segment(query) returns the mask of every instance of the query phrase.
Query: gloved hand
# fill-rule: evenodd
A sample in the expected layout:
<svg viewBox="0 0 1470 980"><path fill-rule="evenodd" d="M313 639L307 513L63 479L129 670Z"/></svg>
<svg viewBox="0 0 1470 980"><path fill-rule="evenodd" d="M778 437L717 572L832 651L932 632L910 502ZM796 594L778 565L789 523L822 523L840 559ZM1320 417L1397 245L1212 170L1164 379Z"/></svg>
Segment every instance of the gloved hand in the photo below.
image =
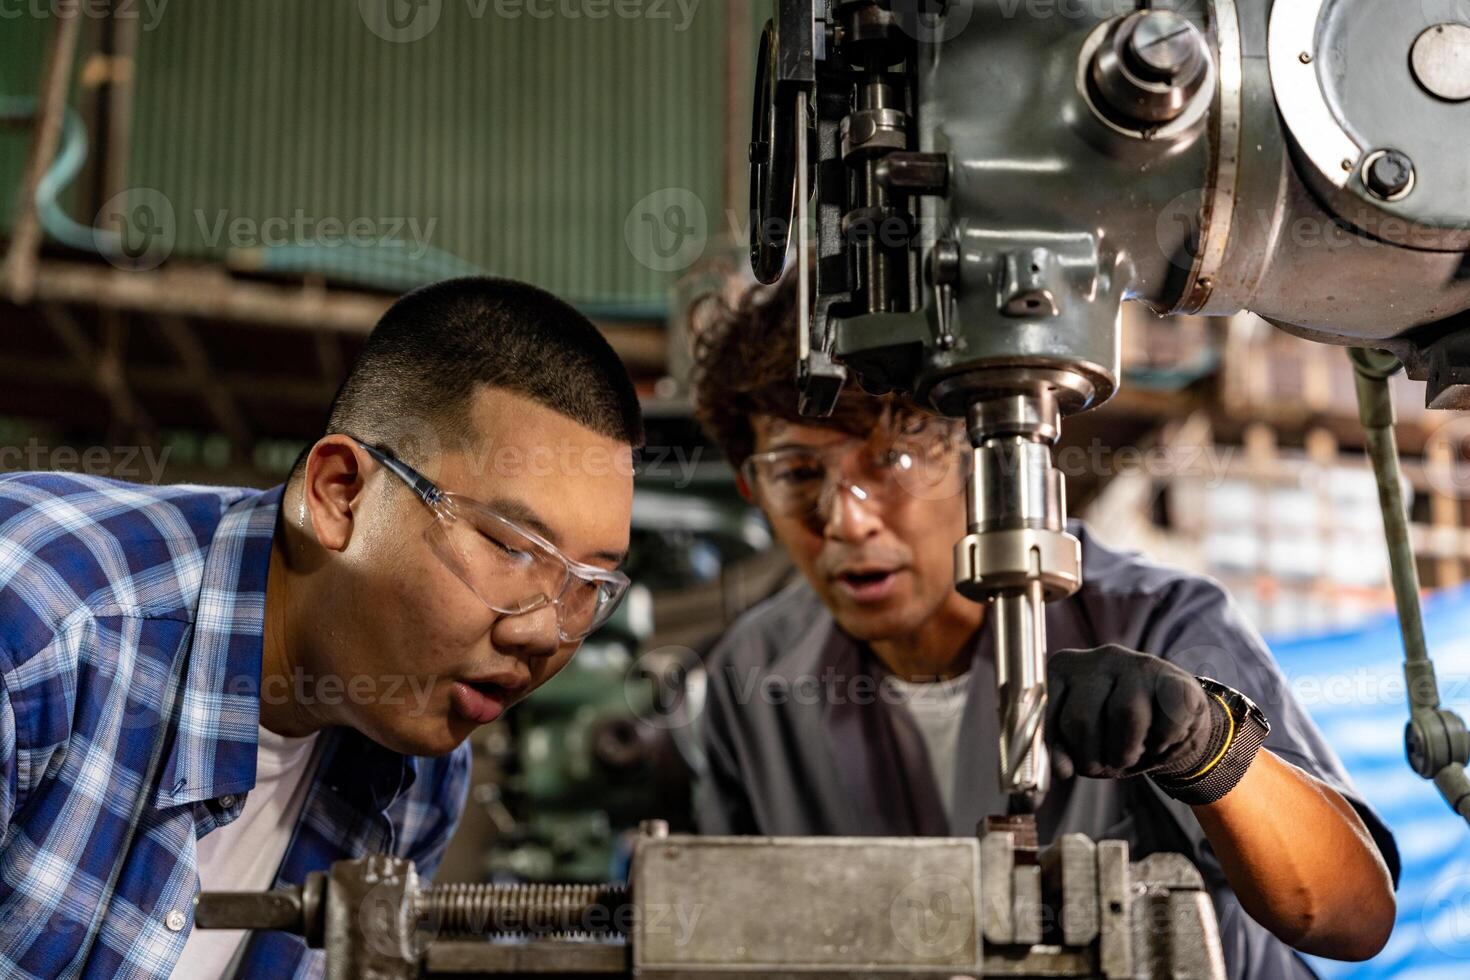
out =
<svg viewBox="0 0 1470 980"><path fill-rule="evenodd" d="M1144 774L1177 778L1194 772L1221 751L1230 725L1229 713L1217 699L1208 696L1196 677L1162 659L1111 645L1089 650L1065 650L1052 653L1047 660L1048 698L1046 736L1051 748L1054 774L1063 779L1078 775L1096 778L1118 778Z"/></svg>

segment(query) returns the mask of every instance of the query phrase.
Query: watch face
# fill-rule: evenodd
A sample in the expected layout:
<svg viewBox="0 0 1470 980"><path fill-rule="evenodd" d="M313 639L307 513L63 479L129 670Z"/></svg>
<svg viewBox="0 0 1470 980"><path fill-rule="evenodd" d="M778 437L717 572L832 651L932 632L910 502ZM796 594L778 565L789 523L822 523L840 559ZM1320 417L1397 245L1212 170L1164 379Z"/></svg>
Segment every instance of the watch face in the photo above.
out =
<svg viewBox="0 0 1470 980"><path fill-rule="evenodd" d="M1206 690L1219 695L1242 717L1249 717L1265 727L1269 732L1269 723L1264 714L1252 699L1239 691L1210 678L1202 677L1198 679Z"/></svg>

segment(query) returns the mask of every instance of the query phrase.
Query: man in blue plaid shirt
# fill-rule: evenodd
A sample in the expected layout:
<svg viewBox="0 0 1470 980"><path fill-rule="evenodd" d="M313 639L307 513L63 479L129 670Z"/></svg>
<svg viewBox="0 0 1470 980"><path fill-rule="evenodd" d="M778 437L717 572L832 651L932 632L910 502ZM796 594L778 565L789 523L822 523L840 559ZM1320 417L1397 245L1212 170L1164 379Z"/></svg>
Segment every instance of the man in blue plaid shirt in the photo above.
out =
<svg viewBox="0 0 1470 980"><path fill-rule="evenodd" d="M541 290L502 280L466 278L406 295L384 315L334 402L325 435L305 453L285 485L265 492L192 486L144 487L76 475L25 473L0 477L0 976L28 978L321 977L325 958L291 935L193 930L192 902L200 889L248 890L296 884L336 860L386 852L410 858L429 876L443 856L466 796L470 734L553 676L612 611L629 583L617 569L628 547L634 449L643 439L636 395L613 350L585 318Z"/></svg>

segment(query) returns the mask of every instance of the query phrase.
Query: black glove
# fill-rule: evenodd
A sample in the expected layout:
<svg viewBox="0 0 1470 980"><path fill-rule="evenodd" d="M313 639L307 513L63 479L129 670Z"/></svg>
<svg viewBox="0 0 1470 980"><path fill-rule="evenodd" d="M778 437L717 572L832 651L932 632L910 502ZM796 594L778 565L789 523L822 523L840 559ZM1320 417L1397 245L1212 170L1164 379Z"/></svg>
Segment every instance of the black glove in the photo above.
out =
<svg viewBox="0 0 1470 980"><path fill-rule="evenodd" d="M1144 774L1167 779L1188 777L1212 760L1225 744L1231 725L1230 713L1219 700L1208 695L1196 677L1160 658L1109 645L1090 650L1065 650L1052 653L1047 660L1048 686L1047 739L1051 747L1054 773L1062 779L1078 775L1096 778L1120 778Z"/></svg>

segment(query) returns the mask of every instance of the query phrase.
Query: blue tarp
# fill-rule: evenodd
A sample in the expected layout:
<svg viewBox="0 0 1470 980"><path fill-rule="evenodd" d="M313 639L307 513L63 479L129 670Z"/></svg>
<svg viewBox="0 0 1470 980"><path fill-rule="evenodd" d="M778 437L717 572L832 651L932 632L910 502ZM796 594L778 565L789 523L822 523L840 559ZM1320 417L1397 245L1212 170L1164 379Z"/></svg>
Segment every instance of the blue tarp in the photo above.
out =
<svg viewBox="0 0 1470 980"><path fill-rule="evenodd" d="M1348 964L1313 958L1312 965L1325 978L1412 978L1416 980L1463 980L1470 977L1470 826L1450 811L1434 787L1409 769L1403 751L1403 730L1408 714L1402 670L1402 649L1396 622L1391 616L1372 621L1358 630L1315 637L1271 640L1271 647L1294 689L1342 759L1358 789L1395 832L1403 864L1396 929L1382 954L1363 964ZM1442 703L1470 718L1470 587L1436 594L1425 603L1426 632L1437 670Z"/></svg>

